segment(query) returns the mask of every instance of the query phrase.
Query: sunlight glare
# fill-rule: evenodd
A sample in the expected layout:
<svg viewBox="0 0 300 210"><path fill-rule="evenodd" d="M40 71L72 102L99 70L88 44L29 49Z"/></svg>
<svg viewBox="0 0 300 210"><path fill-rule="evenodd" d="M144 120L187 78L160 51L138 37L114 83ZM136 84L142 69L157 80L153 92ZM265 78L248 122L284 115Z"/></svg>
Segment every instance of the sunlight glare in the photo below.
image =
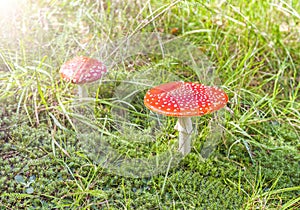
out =
<svg viewBox="0 0 300 210"><path fill-rule="evenodd" d="M0 16L5 17L6 15L6 17L11 15L15 12L17 11L17 10L24 1L25 0L0 0Z"/></svg>

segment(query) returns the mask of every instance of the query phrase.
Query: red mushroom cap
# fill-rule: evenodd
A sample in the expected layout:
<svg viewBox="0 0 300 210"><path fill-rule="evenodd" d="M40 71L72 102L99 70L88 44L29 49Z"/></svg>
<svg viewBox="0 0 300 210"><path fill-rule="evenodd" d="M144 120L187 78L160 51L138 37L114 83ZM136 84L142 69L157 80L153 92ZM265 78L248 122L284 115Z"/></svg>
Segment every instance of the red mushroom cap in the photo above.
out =
<svg viewBox="0 0 300 210"><path fill-rule="evenodd" d="M203 84L188 82L172 82L164 84L151 88L153 89L148 90L144 98L144 103L146 107L155 112L168 116L184 117L185 116L201 116L218 110L225 106L228 101L228 97L225 92L217 87L204 86Z"/></svg>
<svg viewBox="0 0 300 210"><path fill-rule="evenodd" d="M68 61L61 66L60 73L61 76L65 81L74 83L75 84L81 84L93 82L101 78L107 71L107 70L103 63L95 59L82 56L78 56Z"/></svg>

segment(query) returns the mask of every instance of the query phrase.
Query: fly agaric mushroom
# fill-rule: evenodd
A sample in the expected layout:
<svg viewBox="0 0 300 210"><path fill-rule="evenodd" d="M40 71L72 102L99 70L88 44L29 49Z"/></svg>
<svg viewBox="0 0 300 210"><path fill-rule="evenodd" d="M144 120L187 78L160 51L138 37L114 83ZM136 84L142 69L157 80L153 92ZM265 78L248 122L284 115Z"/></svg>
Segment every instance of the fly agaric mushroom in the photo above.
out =
<svg viewBox="0 0 300 210"><path fill-rule="evenodd" d="M90 83L96 81L101 78L103 77L103 76L107 71L107 70L103 63L99 61L96 59L90 58L83 56L78 56L68 61L61 66L60 73L61 76L65 81L73 83L78 85L78 94L80 99L87 97L87 91L84 86L84 84Z"/></svg>
<svg viewBox="0 0 300 210"><path fill-rule="evenodd" d="M190 139L193 128L191 118L193 116L201 116L218 110L225 106L228 101L228 97L225 92L217 87L212 87L197 83L187 82L172 82L164 84L151 88L153 89L148 90L144 98L144 103L147 108L159 114L170 116L178 117L178 120L174 128L179 131L179 151L184 155L188 154L191 149L191 139Z"/></svg>

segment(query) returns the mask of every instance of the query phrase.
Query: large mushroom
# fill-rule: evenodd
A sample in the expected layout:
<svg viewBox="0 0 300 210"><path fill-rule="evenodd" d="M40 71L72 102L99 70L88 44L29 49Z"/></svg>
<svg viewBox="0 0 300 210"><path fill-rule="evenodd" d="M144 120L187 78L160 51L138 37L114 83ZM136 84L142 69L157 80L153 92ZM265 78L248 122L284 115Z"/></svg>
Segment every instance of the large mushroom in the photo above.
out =
<svg viewBox="0 0 300 210"><path fill-rule="evenodd" d="M168 116L179 117L175 127L179 132L179 151L184 155L188 154L191 150L191 134L193 129L192 125L191 116L201 116L218 110L225 106L228 101L228 97L224 91L217 87L206 86L202 84L189 82L172 82L164 84L151 88L153 89L148 90L144 98L144 103L147 108L157 113Z"/></svg>
<svg viewBox="0 0 300 210"><path fill-rule="evenodd" d="M78 91L79 99L82 100L82 98L86 98L88 96L86 88L85 89L84 84L90 83L96 81L101 78L103 77L103 76L107 71L107 69L103 63L96 59L90 58L83 56L78 56L68 61L61 66L60 73L61 76L65 81L73 83L78 85Z"/></svg>

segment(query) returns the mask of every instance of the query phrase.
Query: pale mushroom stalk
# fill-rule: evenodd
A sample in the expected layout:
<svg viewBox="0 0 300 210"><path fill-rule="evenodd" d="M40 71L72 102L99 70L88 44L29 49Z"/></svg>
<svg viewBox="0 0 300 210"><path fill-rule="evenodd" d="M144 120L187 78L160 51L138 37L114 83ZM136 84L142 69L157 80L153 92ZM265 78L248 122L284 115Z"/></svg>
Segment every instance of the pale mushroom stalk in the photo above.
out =
<svg viewBox="0 0 300 210"><path fill-rule="evenodd" d="M79 100L82 101L82 99L87 98L88 97L88 93L87 88L85 85L78 85L78 92Z"/></svg>
<svg viewBox="0 0 300 210"><path fill-rule="evenodd" d="M179 148L178 150L184 155L190 153L191 149L191 135L193 130L191 117L179 117L177 122L174 128L179 131Z"/></svg>

